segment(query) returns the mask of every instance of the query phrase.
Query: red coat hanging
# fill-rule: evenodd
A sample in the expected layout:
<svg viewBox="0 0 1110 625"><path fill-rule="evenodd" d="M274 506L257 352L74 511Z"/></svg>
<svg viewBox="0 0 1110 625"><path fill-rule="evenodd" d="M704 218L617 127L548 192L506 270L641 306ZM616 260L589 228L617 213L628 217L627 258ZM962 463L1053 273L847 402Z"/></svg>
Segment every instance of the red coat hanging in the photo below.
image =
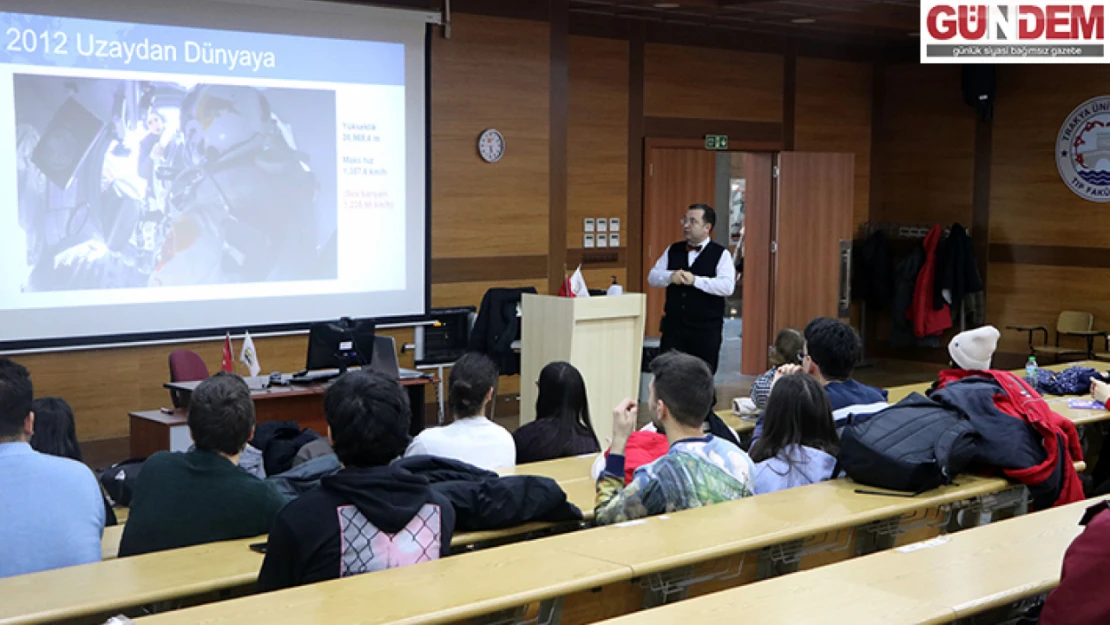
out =
<svg viewBox="0 0 1110 625"><path fill-rule="evenodd" d="M923 244L927 259L917 277L912 303L905 317L913 322L914 332L917 337L937 336L952 327L950 308L946 303L941 309L934 309L934 286L936 267L936 251L943 233L941 226L936 225L928 233Z"/></svg>

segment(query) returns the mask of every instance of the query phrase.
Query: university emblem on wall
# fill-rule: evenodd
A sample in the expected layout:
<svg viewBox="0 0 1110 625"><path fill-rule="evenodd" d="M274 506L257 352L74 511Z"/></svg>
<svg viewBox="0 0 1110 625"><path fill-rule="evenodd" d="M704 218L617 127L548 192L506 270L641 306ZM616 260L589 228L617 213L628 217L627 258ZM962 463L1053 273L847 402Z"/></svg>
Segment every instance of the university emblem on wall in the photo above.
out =
<svg viewBox="0 0 1110 625"><path fill-rule="evenodd" d="M1085 199L1095 202L1110 202L1110 95L1090 99L1073 110L1065 120L1058 134L1055 153L1058 169L1063 180L1073 192Z"/></svg>

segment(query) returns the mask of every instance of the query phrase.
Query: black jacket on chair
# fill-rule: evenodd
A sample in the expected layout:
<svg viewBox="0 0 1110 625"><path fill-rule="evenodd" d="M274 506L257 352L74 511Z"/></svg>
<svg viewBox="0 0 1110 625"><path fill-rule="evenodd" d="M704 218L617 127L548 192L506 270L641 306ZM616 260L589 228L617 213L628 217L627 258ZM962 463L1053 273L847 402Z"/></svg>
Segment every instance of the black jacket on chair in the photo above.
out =
<svg viewBox="0 0 1110 625"><path fill-rule="evenodd" d="M500 477L496 474L459 461L430 456L413 456L398 460L394 464L428 480L435 491L451 502L455 511L456 531L476 531L502 529L532 522L556 522L582 520L582 513L575 505L567 501L566 494L553 479L539 476L519 475Z"/></svg>
<svg viewBox="0 0 1110 625"><path fill-rule="evenodd" d="M493 288L488 290L483 297L475 323L470 333L468 350L484 353L497 364L500 375L517 375L520 371L520 356L512 350L511 345L513 341L520 339L521 321L516 313L524 292L536 294L536 289L532 287L522 288Z"/></svg>

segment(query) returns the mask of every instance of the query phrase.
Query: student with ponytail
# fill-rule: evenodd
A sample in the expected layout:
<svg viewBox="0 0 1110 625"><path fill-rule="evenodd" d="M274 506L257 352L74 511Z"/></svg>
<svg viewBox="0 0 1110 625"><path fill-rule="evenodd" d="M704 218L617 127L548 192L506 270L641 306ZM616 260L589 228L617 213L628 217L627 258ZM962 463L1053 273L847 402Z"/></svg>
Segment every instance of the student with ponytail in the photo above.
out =
<svg viewBox="0 0 1110 625"><path fill-rule="evenodd" d="M504 428L485 417L487 406L492 399L498 376L496 365L486 355L472 352L464 355L452 367L449 377L448 402L453 422L446 426L423 430L410 445L404 456L429 455L459 460L484 469L492 469L514 466L516 462L516 449L512 435Z"/></svg>

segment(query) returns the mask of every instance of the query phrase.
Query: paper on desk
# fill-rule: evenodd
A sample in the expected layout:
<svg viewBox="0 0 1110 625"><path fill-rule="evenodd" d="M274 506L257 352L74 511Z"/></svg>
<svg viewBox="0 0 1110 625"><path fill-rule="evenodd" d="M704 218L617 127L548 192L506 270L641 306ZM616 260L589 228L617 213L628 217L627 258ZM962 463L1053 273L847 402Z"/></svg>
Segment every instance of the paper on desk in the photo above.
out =
<svg viewBox="0 0 1110 625"><path fill-rule="evenodd" d="M1106 410L1106 406L1100 402L1094 400L1078 399L1070 399L1068 402L1068 407L1072 409L1095 410Z"/></svg>
<svg viewBox="0 0 1110 625"><path fill-rule="evenodd" d="M943 545L947 543L952 539L947 535L942 535L932 539L915 543L897 548L897 551L901 553L911 553L918 550L931 548Z"/></svg>
<svg viewBox="0 0 1110 625"><path fill-rule="evenodd" d="M748 397L739 397L733 399L732 406L733 413L739 415L747 415L758 414L759 411L752 400Z"/></svg>

